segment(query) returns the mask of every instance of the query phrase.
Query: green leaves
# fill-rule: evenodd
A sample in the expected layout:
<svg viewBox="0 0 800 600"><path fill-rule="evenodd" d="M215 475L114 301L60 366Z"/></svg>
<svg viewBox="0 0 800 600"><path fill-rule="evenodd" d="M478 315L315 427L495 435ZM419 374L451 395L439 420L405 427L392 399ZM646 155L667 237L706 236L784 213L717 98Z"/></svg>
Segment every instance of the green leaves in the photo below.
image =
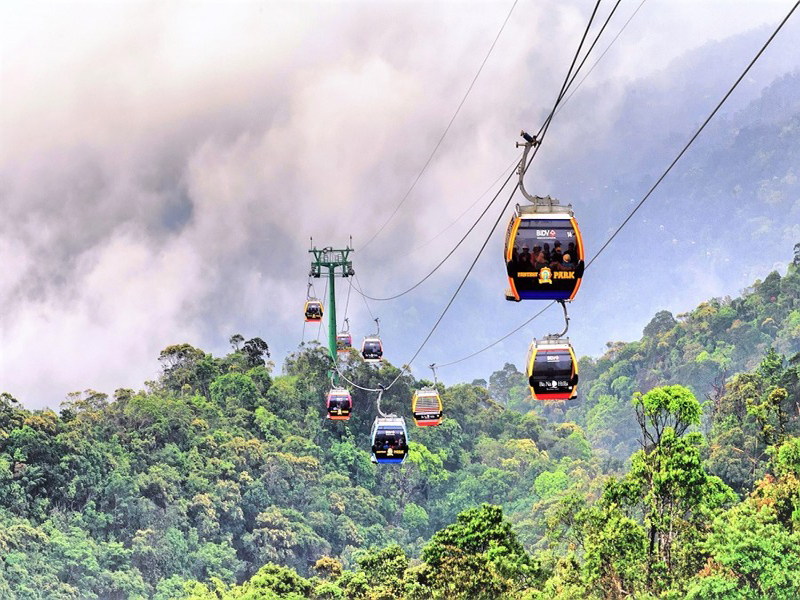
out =
<svg viewBox="0 0 800 600"><path fill-rule="evenodd" d="M700 421L701 408L693 393L686 387L679 385L672 385L653 389L645 394L636 393L632 400L642 432L644 443L652 445L658 445L662 436L667 428L671 428L678 436L682 436L690 425L699 425Z"/></svg>

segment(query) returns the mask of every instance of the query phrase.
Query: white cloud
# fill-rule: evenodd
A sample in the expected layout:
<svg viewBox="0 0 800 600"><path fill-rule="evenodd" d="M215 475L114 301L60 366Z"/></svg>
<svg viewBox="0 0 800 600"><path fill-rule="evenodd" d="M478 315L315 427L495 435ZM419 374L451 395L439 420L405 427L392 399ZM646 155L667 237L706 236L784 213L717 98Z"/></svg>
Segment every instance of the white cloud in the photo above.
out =
<svg viewBox="0 0 800 600"><path fill-rule="evenodd" d="M387 217L412 181L454 111L511 3L98 3L78 4L11 2L0 8L0 211L0 303L0 385L31 406L56 405L66 392L84 388L138 387L157 372L157 353L169 343L190 342L211 351L222 351L231 332L262 336L280 353L295 346L301 336L300 308L308 265L308 236L320 244L345 243L352 232L357 250ZM394 292L438 261L471 218L409 258L408 251L438 233L489 185L515 156L514 139L520 127L534 128L554 97L593 1L520 3L454 126L422 181L385 234L355 260L364 284L371 293ZM697 3L650 4L646 6L586 86L587 100L577 101L549 143L554 156L567 151L586 127L600 127L624 90L620 82L661 67L690 47L746 29L784 9L782 3L737 4L737 10L697 9ZM413 349L403 325L391 317L402 313L425 326L439 314L430 299L448 296L468 254L480 243L474 239L426 290L418 305L376 306L388 337L396 337L395 351ZM372 328L363 302L353 293L350 309L356 337ZM554 173L544 170L531 173L532 185L544 186ZM479 270L475 277L482 283L492 279ZM347 287L340 284L340 307Z"/></svg>

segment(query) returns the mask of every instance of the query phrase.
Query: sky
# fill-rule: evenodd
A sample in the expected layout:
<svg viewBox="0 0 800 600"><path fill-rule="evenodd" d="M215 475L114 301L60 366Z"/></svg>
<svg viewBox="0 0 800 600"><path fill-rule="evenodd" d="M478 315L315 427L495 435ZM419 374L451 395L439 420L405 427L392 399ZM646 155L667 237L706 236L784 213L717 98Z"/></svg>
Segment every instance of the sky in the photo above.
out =
<svg viewBox="0 0 800 600"><path fill-rule="evenodd" d="M520 0L456 120L416 187L381 234L362 251L401 200L439 140L514 2L3 2L0 13L0 386L30 408L57 407L70 392L91 388L108 393L119 387L140 388L159 374L158 354L167 345L186 342L218 355L226 353L232 333L267 340L278 369L287 353L325 333L303 324L311 236L317 246L344 246L352 236L354 266L365 293L389 296L417 282L452 248L492 194L451 225L514 162L519 130L537 131L553 102L595 2L583 0ZM535 193L566 192L579 215L586 242L597 248L629 199L614 198L604 210L599 188L632 166L611 152L621 143L652 145L656 133L686 139L793 4L788 0L648 0L556 118L526 183ZM743 258L733 279L723 265L679 287L644 285L617 297L588 280L571 308L571 334L579 354L600 354L607 340L636 338L657 309L685 311L711 295L735 294L767 269L786 265L792 232L783 236L774 254ZM503 301L502 230L492 236L465 287L412 367L415 376L427 376L425 365L456 360L501 337L541 307ZM440 314L497 217L499 204L438 273L414 292L392 302L365 304L347 281L337 280L340 316L346 305L355 340L373 331L372 316L379 316L387 359L398 365L407 362ZM487 377L507 361L522 365L529 340L560 326L558 313L553 311L484 354L438 373L446 383ZM725 110L740 110L776 77L799 67L800 16L796 14ZM589 66L641 3L623 0ZM648 181L675 156L675 145L651 152L641 180ZM619 241L621 249L649 233L638 218ZM633 104L639 116L627 130L621 115ZM682 85L680 102L671 102L672 85ZM605 16L614 3L604 0L598 13Z"/></svg>

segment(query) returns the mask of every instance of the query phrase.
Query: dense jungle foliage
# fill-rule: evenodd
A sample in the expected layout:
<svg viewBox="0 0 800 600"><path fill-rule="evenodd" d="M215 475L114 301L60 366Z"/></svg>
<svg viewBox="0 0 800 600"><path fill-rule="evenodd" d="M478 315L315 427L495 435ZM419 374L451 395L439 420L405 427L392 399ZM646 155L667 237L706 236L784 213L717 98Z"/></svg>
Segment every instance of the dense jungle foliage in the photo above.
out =
<svg viewBox="0 0 800 600"><path fill-rule="evenodd" d="M233 335L229 355L217 358L187 344L171 346L161 352L162 375L143 390L118 389L111 398L91 390L70 395L59 410L28 411L7 393L0 396L0 597L26 599L388 599L795 598L800 582L800 245L785 277L774 272L735 299L714 299L681 316L658 312L637 343L612 343L601 359L582 358L580 399L565 405L533 405L520 372L510 363L486 380L440 388L447 416L440 427L411 428L411 453L403 466L376 466L369 461L369 429L375 413L373 395L354 390L354 418L348 423L326 421L323 399L328 388L326 351L315 343L287 358L282 375L273 374L266 342ZM398 375L396 366L366 366L354 351L343 367L349 378L373 387ZM384 395L384 407L409 417L411 390L428 382L406 375Z"/></svg>

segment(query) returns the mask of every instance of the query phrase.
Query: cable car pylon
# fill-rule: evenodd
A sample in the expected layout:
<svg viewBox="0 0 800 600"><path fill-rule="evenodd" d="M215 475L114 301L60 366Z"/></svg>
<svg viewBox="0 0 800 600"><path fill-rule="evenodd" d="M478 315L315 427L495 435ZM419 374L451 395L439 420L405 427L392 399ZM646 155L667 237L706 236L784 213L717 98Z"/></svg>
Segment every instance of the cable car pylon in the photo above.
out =
<svg viewBox="0 0 800 600"><path fill-rule="evenodd" d="M323 276L323 269L327 269L327 275L329 279L328 324L328 341L329 355L334 364L337 359L337 347L336 343L337 331L335 296L335 277L337 273L337 269L341 269L341 276L346 278L356 274L348 257L353 250L351 237L350 244L343 249L335 249L329 246L319 250L313 244L313 238L311 238L311 247L309 251L314 257L311 263L310 277L319 278ZM333 368L329 373L335 386L338 386L338 372Z"/></svg>

